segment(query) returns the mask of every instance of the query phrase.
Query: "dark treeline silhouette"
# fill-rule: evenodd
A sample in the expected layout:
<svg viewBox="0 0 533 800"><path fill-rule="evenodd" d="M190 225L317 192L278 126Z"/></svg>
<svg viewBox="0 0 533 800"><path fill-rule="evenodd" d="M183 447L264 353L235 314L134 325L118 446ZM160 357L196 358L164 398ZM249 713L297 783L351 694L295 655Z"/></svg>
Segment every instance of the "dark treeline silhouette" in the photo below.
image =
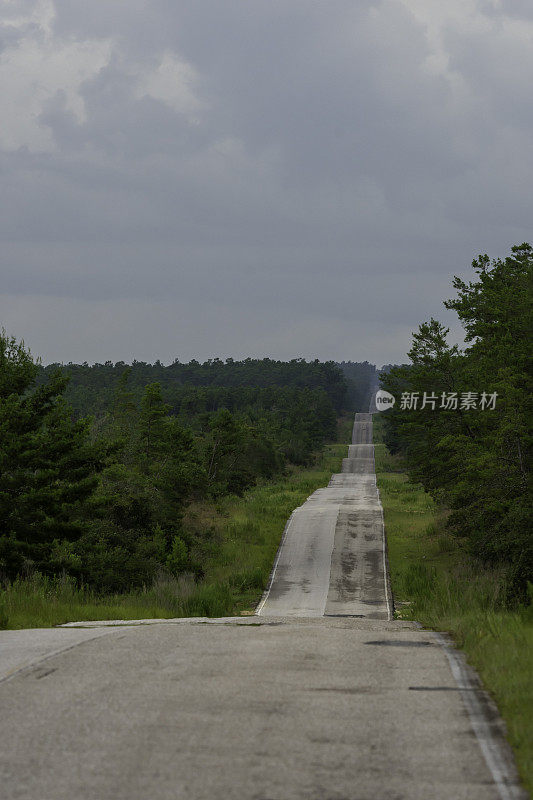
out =
<svg viewBox="0 0 533 800"><path fill-rule="evenodd" d="M193 360L187 363L181 363L177 360L167 366L158 361L153 364L134 360L131 365L121 362L108 361L103 364L53 364L40 368L36 382L43 383L59 368L70 378L66 396L76 414L98 414L108 409L115 389L125 369L129 369L129 386L139 397L147 383L160 382L165 399L176 409L180 408L184 387L214 387L218 389L263 389L277 387L312 390L316 389L325 391L338 414L344 410L357 410L354 404L359 402L359 396L364 397L364 389L356 388L355 383L366 380L366 370L359 375L350 375L346 381L344 364L341 369L333 362L306 361L302 358L285 362L269 359L222 360L215 358L202 363ZM354 368L367 366L348 363L347 367ZM232 397L237 397L238 392L234 392Z"/></svg>

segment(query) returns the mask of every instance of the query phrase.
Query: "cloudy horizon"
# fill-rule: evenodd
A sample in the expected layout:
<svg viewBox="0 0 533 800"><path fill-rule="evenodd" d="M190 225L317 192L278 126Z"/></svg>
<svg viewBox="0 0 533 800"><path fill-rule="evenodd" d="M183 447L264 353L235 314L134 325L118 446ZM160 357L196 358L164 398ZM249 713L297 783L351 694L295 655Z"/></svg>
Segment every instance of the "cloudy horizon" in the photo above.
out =
<svg viewBox="0 0 533 800"><path fill-rule="evenodd" d="M453 295L452 276L472 277L470 263L480 252L503 258L513 245L532 238L530 77L533 66L533 5L522 0L396 0L312 3L307 0L47 0L0 0L0 162L2 171L0 324L46 363L175 360L257 357L351 360L380 364L405 361L413 330L432 315L451 325L454 340L461 338L454 316L444 310L441 301Z"/></svg>

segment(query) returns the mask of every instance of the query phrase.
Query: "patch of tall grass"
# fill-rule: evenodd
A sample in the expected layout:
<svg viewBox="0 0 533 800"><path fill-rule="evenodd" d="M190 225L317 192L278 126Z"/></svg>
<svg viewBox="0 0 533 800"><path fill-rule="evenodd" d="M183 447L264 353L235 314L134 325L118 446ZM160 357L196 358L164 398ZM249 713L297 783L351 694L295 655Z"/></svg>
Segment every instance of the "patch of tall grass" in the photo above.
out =
<svg viewBox="0 0 533 800"><path fill-rule="evenodd" d="M338 418L337 423L337 441L348 444L352 442L352 434L354 422L354 417L352 413L347 415L344 415Z"/></svg>

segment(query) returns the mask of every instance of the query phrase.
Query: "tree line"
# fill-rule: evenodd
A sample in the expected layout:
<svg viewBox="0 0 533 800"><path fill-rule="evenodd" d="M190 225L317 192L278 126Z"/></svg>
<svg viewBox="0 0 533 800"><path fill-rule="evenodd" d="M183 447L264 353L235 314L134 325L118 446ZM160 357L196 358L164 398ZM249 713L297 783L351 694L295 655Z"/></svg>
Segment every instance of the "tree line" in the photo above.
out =
<svg viewBox="0 0 533 800"><path fill-rule="evenodd" d="M248 406L254 403L246 396L255 391L260 403L259 390L264 390L262 397L268 403L269 389L272 397L278 389L320 389L326 393L337 413L347 409L351 411L366 411L369 405L372 385L377 381L376 366L366 362L325 362L296 359L286 362L266 358L262 359L226 360L215 358L202 363L195 360L183 364L176 360L167 367L157 360L154 364L134 360L132 364L108 361L103 364L51 364L45 367L39 366L36 378L37 385L45 383L59 368L69 376L69 382L64 395L75 413L80 416L106 413L112 401L115 389L124 371L128 369L130 389L139 401L146 384L157 382L161 384L163 394L173 413L178 414L184 399L193 396L192 387L205 389L204 393L198 392L195 397L210 410L214 407Z"/></svg>
<svg viewBox="0 0 533 800"><path fill-rule="evenodd" d="M432 496L450 511L447 524L468 552L478 561L501 569L511 598L523 599L533 575L533 545L531 533L531 357L533 249L526 243L514 247L505 259L491 259L485 254L473 261L475 279L467 282L455 277L453 284L457 296L445 302L445 307L456 312L464 328L466 345L463 349L448 343L449 330L434 318L420 325L409 352L410 364L391 368L381 373L381 386L396 397L396 405L385 413L386 441L391 451L402 453L413 479L421 483Z"/></svg>
<svg viewBox="0 0 533 800"><path fill-rule="evenodd" d="M184 387L197 387L234 390L278 388L315 389L325 391L334 407L338 412L345 406L347 385L343 374L333 362L306 361L302 359L296 359L286 362L266 358L237 361L230 358L224 361L215 357L203 363L194 360L182 364L177 359L167 367L159 361L152 364L134 360L130 366L120 361L116 363L108 361L103 364L53 364L40 368L37 377L37 383L45 382L58 368L64 369L70 380L65 396L76 414L97 414L107 411L117 383L125 369L128 369L130 389L139 398L146 385L155 382L160 383L166 401L174 412L178 409Z"/></svg>
<svg viewBox="0 0 533 800"><path fill-rule="evenodd" d="M111 363L40 367L22 343L4 333L0 337L0 576L7 580L36 571L50 575L67 574L101 591L119 591L149 583L162 570L175 574L185 572L201 577L205 560L217 545L210 530L192 533L183 522L185 509L192 502L214 501L228 494L241 494L257 482L283 474L290 464L307 465L324 442L335 438L337 417L349 403L346 378L333 362L253 360L162 365Z"/></svg>

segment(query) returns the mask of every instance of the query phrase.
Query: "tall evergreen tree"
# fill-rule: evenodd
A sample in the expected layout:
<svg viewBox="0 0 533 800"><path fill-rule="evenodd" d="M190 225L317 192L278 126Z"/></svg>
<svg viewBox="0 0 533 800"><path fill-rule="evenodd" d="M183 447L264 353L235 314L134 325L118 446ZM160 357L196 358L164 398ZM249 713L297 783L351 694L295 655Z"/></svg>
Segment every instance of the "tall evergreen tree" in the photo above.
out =
<svg viewBox="0 0 533 800"><path fill-rule="evenodd" d="M68 380L57 371L47 383L34 388L37 367L23 343L18 342L3 331L0 335L0 570L9 578L26 568L50 569L52 562L51 554L55 543L77 540L84 530L78 519L81 508L94 492L105 458L103 448L89 442L89 422L85 420L74 422L62 398Z"/></svg>
<svg viewBox="0 0 533 800"><path fill-rule="evenodd" d="M169 406L163 400L160 382L155 382L146 386L141 402L140 422L141 445L147 464L165 449L167 442L167 435Z"/></svg>

